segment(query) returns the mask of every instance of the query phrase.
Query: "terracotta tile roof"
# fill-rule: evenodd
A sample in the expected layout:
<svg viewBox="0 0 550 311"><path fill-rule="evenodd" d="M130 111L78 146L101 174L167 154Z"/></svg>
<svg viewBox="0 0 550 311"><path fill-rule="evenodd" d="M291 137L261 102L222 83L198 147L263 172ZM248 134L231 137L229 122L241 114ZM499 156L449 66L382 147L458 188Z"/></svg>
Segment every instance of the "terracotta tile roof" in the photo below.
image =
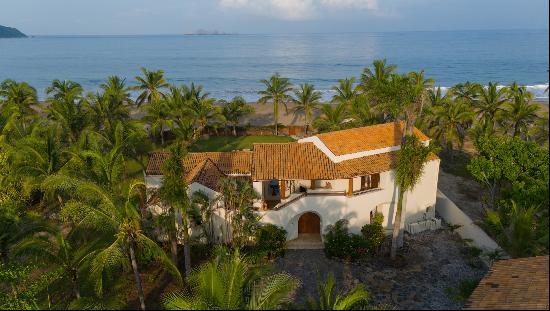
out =
<svg viewBox="0 0 550 311"><path fill-rule="evenodd" d="M344 130L315 135L337 156L359 152L395 146L399 146L402 136L403 122L398 128L394 122ZM418 138L422 141L430 139L415 127L413 131Z"/></svg>
<svg viewBox="0 0 550 311"><path fill-rule="evenodd" d="M188 173L187 177L188 181L198 175L204 167L207 160L216 166L219 171L224 174L251 174L253 180L290 179L327 179L342 179L378 173L394 169L397 156L397 152L392 152L363 157L334 163L312 143L275 143L273 144L254 144L254 152L200 153L191 153L184 161L184 168ZM169 157L169 153L152 153L146 171L147 175L162 175L160 168L165 159ZM439 159L435 154L431 154L428 161Z"/></svg>
<svg viewBox="0 0 550 311"><path fill-rule="evenodd" d="M391 170L395 168L398 155L398 152L389 152L375 155L357 158L340 162L338 165L340 172L342 178L347 178L359 176L363 176L382 172ZM428 156L427 162L439 159L440 158L436 155L432 153Z"/></svg>
<svg viewBox="0 0 550 311"><path fill-rule="evenodd" d="M184 168L186 172L189 172L201 164L204 160L209 159L225 174L250 174L252 165L252 151L232 151L230 152L215 152L189 153L188 155L183 161ZM163 163L171 154L167 152L156 152L150 154L149 161L146 170L146 175L162 175L161 168Z"/></svg>
<svg viewBox="0 0 550 311"><path fill-rule="evenodd" d="M212 152L190 153L188 155L183 161L185 171L189 171L191 170L205 160L209 159L225 174L250 174L252 167L252 156L253 152L249 151L233 151L229 152Z"/></svg>
<svg viewBox="0 0 550 311"><path fill-rule="evenodd" d="M395 163L397 159L397 152L392 152L357 158L336 163L333 162L312 143L285 143L281 144L254 144L254 150L252 176L252 180L291 179L342 179L378 173L391 170L395 167ZM439 159L435 154L430 154L428 161Z"/></svg>
<svg viewBox="0 0 550 311"><path fill-rule="evenodd" d="M549 256L541 256L535 257L504 260L496 262L488 273L481 281L470 297L465 309L549 309Z"/></svg>
<svg viewBox="0 0 550 311"><path fill-rule="evenodd" d="M204 160L198 165L189 172L186 177L186 182L189 184L196 182L205 186L213 190L219 191L219 181L226 176L211 159Z"/></svg>
<svg viewBox="0 0 550 311"><path fill-rule="evenodd" d="M312 143L287 143L254 144L253 154L253 161L252 180L285 179L335 179L338 173L337 165L333 162L320 150Z"/></svg>
<svg viewBox="0 0 550 311"><path fill-rule="evenodd" d="M170 154L169 152L155 152L150 154L146 170L146 175L162 175L161 169L163 164L165 160L169 158Z"/></svg>
<svg viewBox="0 0 550 311"><path fill-rule="evenodd" d="M389 152L365 157L357 158L340 162L338 166L341 172L342 176L350 177L361 176L378 173L390 170L394 168L396 163L397 157L397 152Z"/></svg>

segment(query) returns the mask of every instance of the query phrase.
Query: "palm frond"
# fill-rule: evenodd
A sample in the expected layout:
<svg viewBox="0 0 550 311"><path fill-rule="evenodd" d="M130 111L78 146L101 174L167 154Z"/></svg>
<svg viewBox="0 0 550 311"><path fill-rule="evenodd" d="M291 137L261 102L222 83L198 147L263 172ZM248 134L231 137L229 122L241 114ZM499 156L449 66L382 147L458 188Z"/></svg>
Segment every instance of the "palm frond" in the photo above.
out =
<svg viewBox="0 0 550 311"><path fill-rule="evenodd" d="M287 273L279 273L268 277L254 286L248 306L249 310L270 310L279 309L283 304L291 301L292 295L300 285L299 279Z"/></svg>

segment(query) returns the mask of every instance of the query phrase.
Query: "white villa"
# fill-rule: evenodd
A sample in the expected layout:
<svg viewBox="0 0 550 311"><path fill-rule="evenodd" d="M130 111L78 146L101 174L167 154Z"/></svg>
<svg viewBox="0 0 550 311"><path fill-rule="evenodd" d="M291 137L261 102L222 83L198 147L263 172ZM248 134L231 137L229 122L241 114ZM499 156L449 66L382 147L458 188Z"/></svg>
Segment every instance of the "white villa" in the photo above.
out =
<svg viewBox="0 0 550 311"><path fill-rule="evenodd" d="M287 240L296 239L301 234L323 234L326 227L341 219L348 219L350 232L358 233L363 225L370 222L375 212L384 214L384 225L387 233L391 232L397 200L397 191L394 180L394 169L402 133L402 126L390 123L320 134L289 143L267 143L255 144L252 151L210 152L190 153L183 161L190 192L203 191L213 199L219 196L218 181L223 177L248 179L259 196L253 207L262 215L261 221L283 227L287 232ZM432 154L425 166L422 178L412 191L406 194L403 209L403 223L406 230L413 233L437 227L441 224L435 217L435 206L440 159ZM170 154L164 153L153 153L148 164L145 178L148 189L158 187L162 181L160 169L163 162ZM429 138L415 128L413 133L425 144L429 143ZM221 216L217 221L224 221Z"/></svg>

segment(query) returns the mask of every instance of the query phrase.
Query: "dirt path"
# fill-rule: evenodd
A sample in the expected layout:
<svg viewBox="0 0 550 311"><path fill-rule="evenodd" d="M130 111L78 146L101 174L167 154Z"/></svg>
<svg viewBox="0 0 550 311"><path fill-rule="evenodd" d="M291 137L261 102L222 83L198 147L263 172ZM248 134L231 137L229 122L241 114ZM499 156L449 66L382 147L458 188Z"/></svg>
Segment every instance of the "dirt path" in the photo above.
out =
<svg viewBox="0 0 550 311"><path fill-rule="evenodd" d="M471 179L447 173L440 168L438 182L438 188L475 222L480 222L485 218L484 209L481 203L484 190L478 183Z"/></svg>

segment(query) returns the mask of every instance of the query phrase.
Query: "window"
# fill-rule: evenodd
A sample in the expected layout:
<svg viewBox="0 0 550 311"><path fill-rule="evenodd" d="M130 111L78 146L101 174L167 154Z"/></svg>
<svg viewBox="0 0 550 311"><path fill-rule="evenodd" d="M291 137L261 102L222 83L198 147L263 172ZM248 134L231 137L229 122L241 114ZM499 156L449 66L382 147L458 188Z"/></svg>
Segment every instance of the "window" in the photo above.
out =
<svg viewBox="0 0 550 311"><path fill-rule="evenodd" d="M380 177L380 173L364 176L361 177L361 190L364 190L375 189L379 187Z"/></svg>

